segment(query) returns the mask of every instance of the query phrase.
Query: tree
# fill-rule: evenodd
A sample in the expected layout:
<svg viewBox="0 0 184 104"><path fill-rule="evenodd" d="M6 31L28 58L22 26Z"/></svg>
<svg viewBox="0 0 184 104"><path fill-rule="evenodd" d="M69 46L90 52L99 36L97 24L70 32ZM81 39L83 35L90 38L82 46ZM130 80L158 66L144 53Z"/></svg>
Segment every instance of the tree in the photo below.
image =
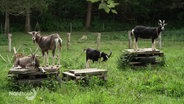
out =
<svg viewBox="0 0 184 104"><path fill-rule="evenodd" d="M117 7L118 3L115 3L114 0L87 0L88 3L86 4L88 5L87 8L87 14L86 19L85 28L88 29L90 28L91 24L92 11L93 3L100 2L98 9L103 9L106 13L110 13L111 12L117 14L117 11L114 9L116 5Z"/></svg>
<svg viewBox="0 0 184 104"><path fill-rule="evenodd" d="M24 20L26 20L25 23L25 31L27 32L31 31L30 16L32 8L33 9L37 11L42 12L46 10L47 10L48 4L49 2L50 4L49 0L23 0L23 4L22 7L24 8L25 12L26 19Z"/></svg>
<svg viewBox="0 0 184 104"><path fill-rule="evenodd" d="M20 3L21 5L21 0L17 0L16 2L13 0L0 0L1 4L0 2L0 9L4 14L5 12L5 22L4 31L6 35L8 34L10 29L9 14L11 14L16 15L21 14L22 11L21 10L19 7Z"/></svg>

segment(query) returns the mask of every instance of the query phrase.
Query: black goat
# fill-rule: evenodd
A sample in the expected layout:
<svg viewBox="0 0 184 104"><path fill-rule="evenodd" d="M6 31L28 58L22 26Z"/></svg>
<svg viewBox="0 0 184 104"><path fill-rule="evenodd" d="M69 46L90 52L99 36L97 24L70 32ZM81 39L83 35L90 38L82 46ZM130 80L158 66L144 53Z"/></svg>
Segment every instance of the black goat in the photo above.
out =
<svg viewBox="0 0 184 104"><path fill-rule="evenodd" d="M58 64L60 64L60 55L62 44L62 40L59 35L60 34L54 34L46 36L41 36L40 32L35 31L31 32L27 32L32 35L32 39L34 43L35 41L39 46L41 49L43 57L45 56L45 51L46 53L46 61L48 65L48 51L51 50L52 50L53 59L53 63L54 65L55 51L57 47L59 49L58 56L59 60L58 58ZM44 61L45 63L45 60Z"/></svg>
<svg viewBox="0 0 184 104"><path fill-rule="evenodd" d="M138 50L138 37L145 39L152 39L152 50L155 50L155 39L158 38L159 35L161 31L163 31L165 26L167 25L165 22L165 20L161 21L160 19L158 23L159 26L157 27L151 27L141 26L137 26L133 28L130 34L132 35L130 36L134 35L134 49L137 50Z"/></svg>
<svg viewBox="0 0 184 104"><path fill-rule="evenodd" d="M86 68L88 63L88 68L89 66L89 60L92 60L94 64L95 61L99 61L100 58L100 61L102 57L103 58L102 62L105 61L107 61L110 57L112 54L112 52L109 53L109 55L103 52L98 51L100 50L91 49L93 48L88 48L83 50L86 51Z"/></svg>

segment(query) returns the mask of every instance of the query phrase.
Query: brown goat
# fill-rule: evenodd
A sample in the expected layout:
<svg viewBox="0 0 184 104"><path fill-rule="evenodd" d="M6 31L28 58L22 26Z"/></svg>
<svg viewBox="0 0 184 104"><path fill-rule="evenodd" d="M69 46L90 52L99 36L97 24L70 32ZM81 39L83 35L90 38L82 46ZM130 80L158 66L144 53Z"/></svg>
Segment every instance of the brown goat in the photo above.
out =
<svg viewBox="0 0 184 104"><path fill-rule="evenodd" d="M32 39L34 43L36 42L39 46L40 47L42 52L42 56L44 57L44 65L45 63L45 59L46 58L46 61L48 65L48 51L51 50L52 50L53 59L53 63L54 65L55 55L55 51L57 47L59 51L58 54L59 59L58 60L58 64L60 64L60 54L62 46L62 40L59 35L60 34L55 33L57 34L54 34L46 36L41 36L40 32L38 31L34 31L30 32L27 32L32 35ZM45 58L45 53L46 51L46 56Z"/></svg>
<svg viewBox="0 0 184 104"><path fill-rule="evenodd" d="M38 69L39 67L39 61L36 57L35 54L30 55L32 56L26 56L19 58L16 59L14 63L14 67L28 68L34 68Z"/></svg>

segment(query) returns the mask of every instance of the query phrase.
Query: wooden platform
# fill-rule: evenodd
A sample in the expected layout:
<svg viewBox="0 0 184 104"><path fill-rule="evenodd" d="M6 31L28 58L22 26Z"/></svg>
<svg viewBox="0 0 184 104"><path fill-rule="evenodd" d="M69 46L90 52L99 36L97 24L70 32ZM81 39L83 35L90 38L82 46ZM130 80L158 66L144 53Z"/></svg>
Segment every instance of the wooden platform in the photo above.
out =
<svg viewBox="0 0 184 104"><path fill-rule="evenodd" d="M57 78L59 74L59 67L60 69L61 65L55 65L53 66L39 67L38 69L34 69L18 68L13 67L9 70L8 74L8 78L9 77L16 81L17 82L32 83L32 82L35 83L40 83L45 80L51 78L49 77L53 77ZM41 67L42 69L46 72L41 71Z"/></svg>
<svg viewBox="0 0 184 104"><path fill-rule="evenodd" d="M89 77L96 76L101 79L103 80L107 80L107 70L94 68L89 68L91 69L85 69L71 70L61 73L63 74L63 78L62 79L66 81L71 80L75 80L76 81L85 79Z"/></svg>
<svg viewBox="0 0 184 104"><path fill-rule="evenodd" d="M126 64L131 65L143 66L148 64L155 65L160 64L164 64L165 62L164 57L164 53L161 51L157 49L156 50L152 50L152 48L143 48L141 49L140 49L136 51L133 49L125 49L123 52L123 57L125 61L126 62L122 64Z"/></svg>

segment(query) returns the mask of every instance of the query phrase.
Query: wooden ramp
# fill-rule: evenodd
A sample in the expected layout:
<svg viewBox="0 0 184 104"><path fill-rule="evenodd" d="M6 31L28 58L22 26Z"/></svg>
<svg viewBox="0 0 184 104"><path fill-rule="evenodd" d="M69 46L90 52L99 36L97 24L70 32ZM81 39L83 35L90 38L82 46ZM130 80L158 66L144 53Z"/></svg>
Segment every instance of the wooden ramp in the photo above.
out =
<svg viewBox="0 0 184 104"><path fill-rule="evenodd" d="M164 64L165 62L164 57L164 53L161 51L157 49L156 50L152 50L152 48L144 48L140 49L136 51L133 49L125 49L123 52L123 57L125 61L126 62L122 64L126 64L136 66L143 66L149 64L153 65L160 64Z"/></svg>
<svg viewBox="0 0 184 104"><path fill-rule="evenodd" d="M101 79L103 80L107 80L107 70L94 68L88 68L90 69L85 69L71 70L64 72L63 73L63 78L62 79L66 81L71 80L75 80L76 81L85 79L89 77L96 76Z"/></svg>
<svg viewBox="0 0 184 104"><path fill-rule="evenodd" d="M53 66L39 67L38 69L34 69L18 68L13 67L9 70L8 75L8 77L12 78L15 81L19 83L19 82L22 83L22 82L25 83L41 83L43 81L48 79L52 77L58 78L59 72L59 67L60 69L61 65L55 65ZM44 72L42 71L40 70L44 70Z"/></svg>

